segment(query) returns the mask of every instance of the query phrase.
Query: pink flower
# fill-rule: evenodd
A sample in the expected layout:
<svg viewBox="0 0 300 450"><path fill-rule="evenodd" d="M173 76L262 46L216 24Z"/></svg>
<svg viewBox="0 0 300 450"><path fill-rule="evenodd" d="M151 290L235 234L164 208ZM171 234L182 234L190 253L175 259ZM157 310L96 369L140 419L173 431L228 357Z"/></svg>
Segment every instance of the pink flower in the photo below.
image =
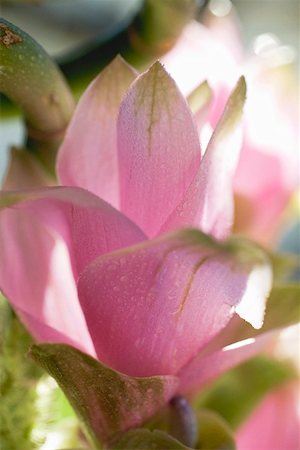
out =
<svg viewBox="0 0 300 450"><path fill-rule="evenodd" d="M272 449L281 450L296 450L300 448L300 428L298 383L292 382L276 389L267 395L247 420L240 428L237 434L237 446L238 450L251 450L259 445L259 450L268 450Z"/></svg>
<svg viewBox="0 0 300 450"><path fill-rule="evenodd" d="M214 345L214 339L229 323L233 316L239 316L258 328L262 325L266 297L270 289L271 271L262 250L246 241L232 240L221 242L228 235L233 218L232 197L232 178L237 162L241 133L238 125L245 96L245 85L242 78L232 95L203 155L191 112L175 84L159 63L155 63L147 72L138 77L134 71L120 59L116 59L91 84L80 100L58 156L58 176L65 187L1 193L0 246L0 287L37 341L69 343L93 355L116 370L134 376L175 375L182 381L175 389L182 391L189 390L257 351L265 342L258 339L256 345L223 349L231 340ZM212 237L195 230L173 231L183 226L197 226Z"/></svg>
<svg viewBox="0 0 300 450"><path fill-rule="evenodd" d="M297 154L298 142L297 107L296 97L285 79L289 69L284 60L280 59L284 48L274 48L274 43L269 44L269 51L262 51L258 54L245 54L237 26L231 17L219 18L208 17L208 28L195 22L187 26L177 44L162 60L185 95L189 94L200 82L207 80L213 90L214 96L205 127L200 128L200 136L204 140L218 119L229 91L232 87L238 74L244 73L247 81L248 93L244 117L244 135L241 155L235 178L236 210L235 229L264 244L270 245L278 234L286 207L299 182L298 173L298 158Z"/></svg>

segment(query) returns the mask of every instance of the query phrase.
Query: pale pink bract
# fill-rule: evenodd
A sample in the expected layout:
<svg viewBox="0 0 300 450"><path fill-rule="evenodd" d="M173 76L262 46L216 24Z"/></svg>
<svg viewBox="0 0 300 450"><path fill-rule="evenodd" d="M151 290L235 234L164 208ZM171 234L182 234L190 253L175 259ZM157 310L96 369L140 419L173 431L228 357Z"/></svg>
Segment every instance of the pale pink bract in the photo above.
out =
<svg viewBox="0 0 300 450"><path fill-rule="evenodd" d="M190 109L174 82L158 62L140 77L118 57L90 85L79 102L58 156L58 175L64 187L2 193L0 221L0 286L34 337L40 342L63 342L76 346L117 370L130 375L177 375L178 381L177 390L184 392L194 388L256 352L264 346L264 337L240 349L223 348L232 342L225 342L204 355L203 351L237 314L258 329L262 324L266 299L271 285L271 270L263 252L253 244L245 242L239 245L234 241L222 242L228 236L233 220L232 179L238 159L241 136L239 124L245 96L245 81L240 79L203 155L199 144L198 133ZM199 227L211 237L194 230L178 231L181 227Z"/></svg>

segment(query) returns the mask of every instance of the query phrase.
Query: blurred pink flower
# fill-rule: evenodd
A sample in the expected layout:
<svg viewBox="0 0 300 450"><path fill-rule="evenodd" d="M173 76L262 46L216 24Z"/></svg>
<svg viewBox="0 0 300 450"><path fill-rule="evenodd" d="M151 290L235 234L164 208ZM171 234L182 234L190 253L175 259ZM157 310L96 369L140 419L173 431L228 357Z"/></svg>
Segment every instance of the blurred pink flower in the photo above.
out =
<svg viewBox="0 0 300 450"><path fill-rule="evenodd" d="M271 270L262 251L248 242L220 241L227 237L233 220L232 195L232 178L237 162L241 136L239 123L245 96L244 79L240 80L230 98L209 142L204 157L201 153L197 131L189 108L174 82L158 62L136 79L136 73L120 59L116 59L92 83L81 98L69 127L58 157L58 174L65 187L1 193L0 236L0 286L26 325L38 341L69 343L93 355L113 368L130 375L177 375L182 382L178 389L185 392L256 352L264 343L259 338L255 344L223 349L231 340L209 348L215 337L237 314L258 329L262 324L266 299L271 285ZM183 226L196 226L219 240L196 231L174 231Z"/></svg>
<svg viewBox="0 0 300 450"><path fill-rule="evenodd" d="M298 382L292 382L288 384L281 386L270 393L265 397L251 415L241 427L237 433L237 450L251 450L255 448L262 450L300 450L300 426L299 403L299 387Z"/></svg>
<svg viewBox="0 0 300 450"><path fill-rule="evenodd" d="M298 168L298 123L296 86L291 82L291 69L284 58L287 52L285 47L276 47L270 36L262 37L257 44L256 54L245 53L237 24L231 16L220 18L208 15L207 26L194 22L187 26L177 44L163 59L164 64L184 94L188 94L201 82L207 80L213 91L214 96L205 126L200 128L200 138L205 143L221 113L226 98L238 75L243 72L247 80L248 94L244 116L244 135L241 155L235 178L236 210L235 229L264 244L270 245L278 234L285 210L292 195L299 183Z"/></svg>

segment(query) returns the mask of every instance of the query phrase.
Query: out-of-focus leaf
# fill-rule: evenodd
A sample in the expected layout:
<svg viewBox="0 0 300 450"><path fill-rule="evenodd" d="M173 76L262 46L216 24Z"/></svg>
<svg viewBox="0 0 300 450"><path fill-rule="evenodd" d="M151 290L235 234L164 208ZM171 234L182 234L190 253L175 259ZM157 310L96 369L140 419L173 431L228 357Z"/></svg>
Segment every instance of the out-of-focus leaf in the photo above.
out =
<svg viewBox="0 0 300 450"><path fill-rule="evenodd" d="M242 423L265 395L274 388L291 379L296 377L294 369L285 363L264 356L260 356L250 360L227 373L220 378L206 391L199 394L195 401L196 408L207 408L217 412L235 429Z"/></svg>
<svg viewBox="0 0 300 450"><path fill-rule="evenodd" d="M173 46L186 23L192 18L195 12L195 2L192 0L146 0L144 7L138 16L133 27L130 27L128 31L131 48L127 54L125 54L125 59L134 64L136 63L140 64L143 60L145 61L159 56L166 52Z"/></svg>
<svg viewBox="0 0 300 450"><path fill-rule="evenodd" d="M100 442L107 442L112 440L114 436L127 430L132 427L138 426L160 409L172 396L177 386L177 378L171 376L136 378L121 374L103 365L93 358L68 345L58 344L43 344L31 346L30 356L47 371L50 375L54 377L64 392L83 423L95 447L100 448Z"/></svg>
<svg viewBox="0 0 300 450"><path fill-rule="evenodd" d="M36 448L31 439L31 434L38 414L35 402L36 398L35 386L37 381L41 376L41 372L39 368L26 358L26 354L30 345L32 344L32 339L28 334L11 309L2 295L0 293L0 353L1 365L0 370L1 374L0 381L1 402L0 413L0 443L1 450L10 450L14 449L31 450Z"/></svg>
<svg viewBox="0 0 300 450"><path fill-rule="evenodd" d="M144 429L136 429L129 432L122 436L115 444L110 447L111 450L165 450L189 450L189 447L187 447L166 433L157 430L152 432L148 430Z"/></svg>
<svg viewBox="0 0 300 450"><path fill-rule="evenodd" d="M223 418L219 415L213 411L206 409L200 409L198 412L199 432L197 445L196 446L197 449L210 450L233 450L236 448L234 438L231 430L229 426Z"/></svg>
<svg viewBox="0 0 300 450"><path fill-rule="evenodd" d="M22 109L26 120L28 139L27 146L40 150L56 150L63 136L74 109L74 102L72 94L63 76L58 67L50 58L40 45L31 38L28 34L9 22L1 18L0 23L0 46L1 72L0 91ZM53 161L50 157L51 152L39 152L39 158L52 169Z"/></svg>
<svg viewBox="0 0 300 450"><path fill-rule="evenodd" d="M293 273L300 270L300 263L299 256L291 253L270 253L269 256L272 265L275 283L279 282L290 281L292 280Z"/></svg>

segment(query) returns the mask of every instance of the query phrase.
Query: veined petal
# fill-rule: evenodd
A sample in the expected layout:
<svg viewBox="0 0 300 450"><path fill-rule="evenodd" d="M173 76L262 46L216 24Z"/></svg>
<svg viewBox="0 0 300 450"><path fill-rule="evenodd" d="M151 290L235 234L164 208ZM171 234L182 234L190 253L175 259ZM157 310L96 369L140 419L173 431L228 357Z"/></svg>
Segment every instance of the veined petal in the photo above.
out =
<svg viewBox="0 0 300 450"><path fill-rule="evenodd" d="M78 284L79 298L99 359L114 368L130 375L141 376L156 374L175 374L209 342L227 324L245 295L249 274L256 265L265 264L263 253L256 247L242 241L238 243L229 241L223 245L198 231L184 231L165 236L149 242L105 255L92 262L81 275ZM252 308L244 316L255 324L263 319L264 307L261 300L266 291L259 293L258 298L254 297ZM252 309L256 310L256 317L252 317ZM265 283L269 286L269 278Z"/></svg>
<svg viewBox="0 0 300 450"><path fill-rule="evenodd" d="M116 128L117 117L121 101L128 88L136 76L136 72L118 55L100 74L91 84L83 95L77 107L58 155L57 170L61 182L65 185L82 187L91 191L116 207L119 207L119 195L117 149Z"/></svg>
<svg viewBox="0 0 300 450"><path fill-rule="evenodd" d="M127 218L107 203L89 192L79 188L56 187L46 189L27 191L0 193L0 207L12 206L29 211L29 215L33 215L48 228L54 229L66 241L75 275L79 272L91 261L99 255L140 242L146 239L141 230Z"/></svg>
<svg viewBox="0 0 300 450"><path fill-rule="evenodd" d="M190 111L185 100L179 91L175 83L157 61L145 74L140 76L132 86L121 106L118 122L118 140L121 210L139 225L148 236L155 236L166 219L183 197L199 166L201 155L199 141L195 125Z"/></svg>
<svg viewBox="0 0 300 450"><path fill-rule="evenodd" d="M203 231L211 234L218 238L223 238L227 236L233 222L233 176L237 165L242 135L239 125L246 94L246 86L245 81L242 76L228 101L223 114L210 140L199 169L183 199L171 214L160 231L165 231L187 225L197 225Z"/></svg>

